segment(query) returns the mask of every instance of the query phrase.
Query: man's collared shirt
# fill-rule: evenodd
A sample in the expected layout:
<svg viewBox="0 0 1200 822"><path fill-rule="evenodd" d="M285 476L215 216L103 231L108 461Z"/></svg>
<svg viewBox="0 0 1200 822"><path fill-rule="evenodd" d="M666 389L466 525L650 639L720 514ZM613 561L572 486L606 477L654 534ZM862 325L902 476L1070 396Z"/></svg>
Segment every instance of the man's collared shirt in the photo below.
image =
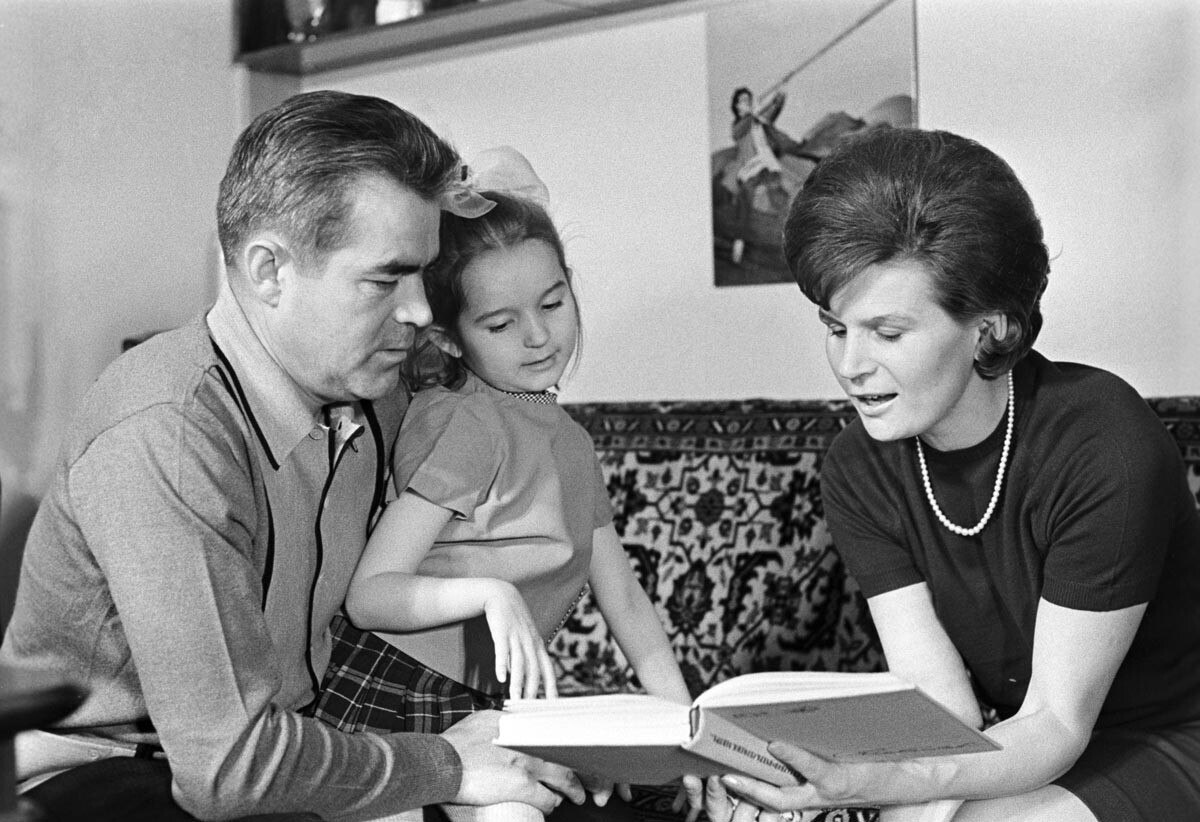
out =
<svg viewBox="0 0 1200 822"><path fill-rule="evenodd" d="M314 697L329 656L328 621L340 606L385 488L389 450L405 406L402 396L371 404L315 408L263 348L227 289L207 317L142 343L110 366L88 393L28 541L16 608L0 652L0 661L53 667L91 689L90 698L55 730L125 743L160 742L171 764L177 799L193 813L229 815L302 808L332 819L379 815L454 798L462 767L450 744L436 735L345 735L299 713Z"/></svg>

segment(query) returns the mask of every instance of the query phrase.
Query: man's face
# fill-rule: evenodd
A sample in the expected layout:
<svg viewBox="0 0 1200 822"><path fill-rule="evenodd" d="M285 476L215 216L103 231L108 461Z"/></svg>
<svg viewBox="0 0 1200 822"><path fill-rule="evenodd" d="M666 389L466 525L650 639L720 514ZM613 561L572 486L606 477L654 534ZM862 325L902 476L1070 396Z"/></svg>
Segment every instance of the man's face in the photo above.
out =
<svg viewBox="0 0 1200 822"><path fill-rule="evenodd" d="M308 395L320 403L381 398L398 386L399 366L413 346L416 329L429 324L432 316L424 294L423 270L438 253L439 208L396 182L381 178L366 178L352 190L349 241L320 260L301 261L289 256L278 268L279 300L267 313L263 340L274 357Z"/></svg>

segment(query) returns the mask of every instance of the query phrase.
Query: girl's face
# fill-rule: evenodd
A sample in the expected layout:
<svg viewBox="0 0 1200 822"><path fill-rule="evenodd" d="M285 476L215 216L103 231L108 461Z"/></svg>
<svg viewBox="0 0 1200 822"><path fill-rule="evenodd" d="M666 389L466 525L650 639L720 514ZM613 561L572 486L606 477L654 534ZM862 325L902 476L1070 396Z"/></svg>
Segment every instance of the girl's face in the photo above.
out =
<svg viewBox="0 0 1200 822"><path fill-rule="evenodd" d="M855 406L870 437L886 441L917 436L941 451L966 447L982 440L989 432L995 416L989 411L999 395L1004 402L1005 381L984 381L973 368L976 349L989 318L963 323L955 320L938 304L929 271L917 261L874 264L837 291L819 317L829 330L826 345L827 355L836 378Z"/></svg>
<svg viewBox="0 0 1200 822"><path fill-rule="evenodd" d="M557 385L574 352L579 330L575 301L567 276L551 246L541 240L528 240L511 247L486 251L470 262L462 274L466 303L456 326L465 364L491 386L510 392L540 392Z"/></svg>

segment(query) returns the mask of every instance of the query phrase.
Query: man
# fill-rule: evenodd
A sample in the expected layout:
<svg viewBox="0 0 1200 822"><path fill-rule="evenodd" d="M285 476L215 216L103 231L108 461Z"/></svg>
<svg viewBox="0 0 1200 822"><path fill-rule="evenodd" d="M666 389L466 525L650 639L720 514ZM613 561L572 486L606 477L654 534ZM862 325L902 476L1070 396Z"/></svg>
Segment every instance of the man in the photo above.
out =
<svg viewBox="0 0 1200 822"><path fill-rule="evenodd" d="M342 734L306 716L329 658L328 622L341 603L368 530L383 504L390 446L406 405L397 368L430 318L421 273L438 252L439 199L458 170L458 155L417 119L383 100L326 91L298 95L258 117L239 137L220 188L217 219L228 279L208 315L139 345L108 368L88 394L28 541L15 612L0 650L0 662L55 668L91 690L83 706L51 731L36 731L18 740L18 767L29 797L59 819L370 819L437 802L482 804L516 799L551 810L562 794L582 802L581 785L566 769L492 746L496 713L477 714L441 736Z"/></svg>

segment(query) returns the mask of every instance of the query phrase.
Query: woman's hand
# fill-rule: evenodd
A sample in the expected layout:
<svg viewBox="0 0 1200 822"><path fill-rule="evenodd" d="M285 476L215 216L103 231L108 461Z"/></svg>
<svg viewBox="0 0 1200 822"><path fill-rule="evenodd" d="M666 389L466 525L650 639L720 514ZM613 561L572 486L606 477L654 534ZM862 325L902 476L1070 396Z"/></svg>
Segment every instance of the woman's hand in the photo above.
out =
<svg viewBox="0 0 1200 822"><path fill-rule="evenodd" d="M703 805L710 822L756 822L763 814L773 814L748 801L743 802L739 796L730 795L719 777L710 777L705 782Z"/></svg>
<svg viewBox="0 0 1200 822"><path fill-rule="evenodd" d="M483 609L495 647L496 676L501 683L509 679L509 693L512 698L536 698L540 682L544 679L547 698L555 698L557 694L553 665L527 604L515 586L502 580L489 579L484 581Z"/></svg>
<svg viewBox="0 0 1200 822"><path fill-rule="evenodd" d="M814 755L789 743L773 742L768 747L769 752L792 769L801 781L797 786L779 787L744 776L726 776L707 779L704 804L711 822L752 822L756 817L763 822L763 815L786 814L791 811L831 807L878 804L869 797L872 791L895 780L900 766L890 762L854 763L836 763Z"/></svg>

